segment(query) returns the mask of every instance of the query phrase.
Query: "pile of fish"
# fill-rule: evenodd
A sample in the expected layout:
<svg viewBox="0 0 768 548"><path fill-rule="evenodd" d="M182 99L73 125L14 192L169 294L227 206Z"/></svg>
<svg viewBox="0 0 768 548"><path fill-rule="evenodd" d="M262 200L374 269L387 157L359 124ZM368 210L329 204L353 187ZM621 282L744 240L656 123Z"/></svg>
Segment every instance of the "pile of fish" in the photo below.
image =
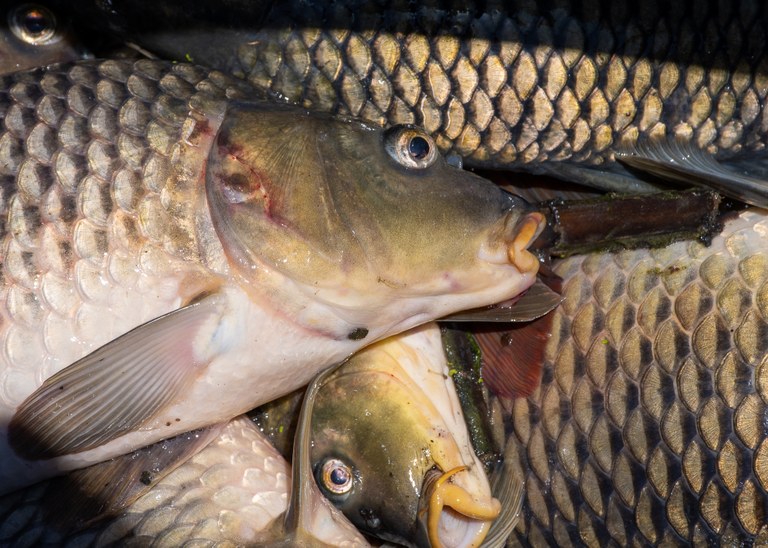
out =
<svg viewBox="0 0 768 548"><path fill-rule="evenodd" d="M767 316L763 295L768 274L763 211L755 207L725 218L723 235L709 238L717 223L706 213L705 243L652 241L661 248L582 254L550 262L551 240L540 242L561 220L558 208L534 206L461 167L462 163L545 174L606 190L645 193L671 181L707 186L743 202L765 207L765 8L756 2L661 5L505 2L413 8L385 2L234 2L219 11L205 1L181 10L164 2L109 2L10 6L0 48L0 186L2 279L0 297L0 545L192 544L366 545L373 539L419 546L500 546L511 540L532 545L752 542L766 537L762 368ZM496 318L483 307L507 302L498 309L529 324L475 328L484 370L457 391L451 349L432 320ZM291 403L277 430L290 429L288 460L244 413L267 403L264 413L281 413L274 401L309 384L302 404ZM635 230L630 218L610 234ZM483 455L482 436L495 448ZM468 389L483 401L468 404Z"/></svg>

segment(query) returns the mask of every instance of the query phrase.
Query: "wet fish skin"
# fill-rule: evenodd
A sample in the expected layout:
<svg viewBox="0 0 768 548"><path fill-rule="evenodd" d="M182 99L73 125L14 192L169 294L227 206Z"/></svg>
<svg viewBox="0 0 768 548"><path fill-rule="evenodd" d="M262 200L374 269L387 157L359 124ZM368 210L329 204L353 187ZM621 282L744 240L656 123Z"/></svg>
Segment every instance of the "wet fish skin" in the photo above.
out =
<svg viewBox="0 0 768 548"><path fill-rule="evenodd" d="M247 29L253 33L235 49L228 41L219 48L185 42L180 49L171 35L130 27L131 5L117 6L115 12L126 17L124 32L148 48L182 60L186 54L247 78L255 84L313 109L355 115L378 123L414 123L428 129L443 150L464 156L469 165L537 169L550 159L596 166L607 162L619 146L628 147L645 138L676 135L722 157L746 150L762 150L768 122L763 109L768 71L767 10L760 0L679 2L672 6L662 0L613 2L594 0L589 2L520 0L477 3L444 1L416 7L396 1L363 2L354 0L332 3L282 2L256 8L252 20L242 19L235 30Z"/></svg>
<svg viewBox="0 0 768 548"><path fill-rule="evenodd" d="M357 122L320 117L293 108L265 103L248 84L198 66L144 60L136 62L111 60L75 63L1 78L0 109L5 124L0 136L0 210L4 214L0 397L3 435L12 417L13 448L6 434L0 438L0 486L7 490L64 469L81 467L209 423L223 422L308 381L319 369L336 363L368 343L453 311L509 298L532 283L538 264L525 248L544 220L539 213L524 214L524 204L482 179L449 166L429 145L428 165L405 169L392 154L407 154L409 140L420 131L402 126L384 133ZM112 386L106 366L121 371L157 362L180 369L163 377L164 366L122 376L129 388ZM410 218L418 224L446 228L446 239L424 234L414 238ZM227 391L228 398L207 411L195 402L214 401L206 392L214 386ZM281 333L282 351L256 333ZM123 398L130 389L132 406L118 405L109 397ZM156 382L164 388L146 391L132 383ZM254 350L263 358L254 375ZM394 298L407 288L408 300ZM407 258L410 248L426 246Z"/></svg>
<svg viewBox="0 0 768 548"><path fill-rule="evenodd" d="M623 545L761 545L768 537L765 523L768 477L766 414L767 409L768 291L768 219L762 210L752 209L730 221L708 249L697 243L677 243L663 249L576 256L560 261L553 270L564 279L564 304L555 312L541 386L530 398L504 402L509 413L507 461L526 480L524 513L513 537L518 544L536 546Z"/></svg>

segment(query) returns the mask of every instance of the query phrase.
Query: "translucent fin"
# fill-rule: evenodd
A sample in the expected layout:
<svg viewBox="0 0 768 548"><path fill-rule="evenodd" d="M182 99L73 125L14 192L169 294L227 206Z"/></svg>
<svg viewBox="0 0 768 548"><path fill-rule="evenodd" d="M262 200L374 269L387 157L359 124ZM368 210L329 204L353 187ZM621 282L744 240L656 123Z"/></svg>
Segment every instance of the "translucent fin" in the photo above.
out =
<svg viewBox="0 0 768 548"><path fill-rule="evenodd" d="M512 468L506 462L491 474L491 487L493 496L501 502L502 509L500 515L494 520L484 541L480 548L503 548L506 544L507 540L518 522L524 499L524 483L514 475Z"/></svg>
<svg viewBox="0 0 768 548"><path fill-rule="evenodd" d="M9 425L9 441L18 455L29 460L45 459L95 448L141 426L188 388L207 363L197 363L193 346L198 331L203 324L219 315L218 299L215 294L142 325L105 345L51 377L20 405Z"/></svg>
<svg viewBox="0 0 768 548"><path fill-rule="evenodd" d="M71 532L87 527L99 520L116 515L131 504L179 466L198 453L219 435L225 424L220 424L190 432L153 444L130 453L68 474L51 481L43 501L48 521L58 525L59 529Z"/></svg>
<svg viewBox="0 0 768 548"><path fill-rule="evenodd" d="M768 203L768 181L754 176L751 172L744 169L746 164L742 163L742 171L737 171L717 162L713 156L698 148L690 142L677 139L663 139L642 144L617 154L617 159L631 167L667 179L681 182L688 185L695 185L710 188L732 198L760 207L766 207Z"/></svg>
<svg viewBox="0 0 768 548"><path fill-rule="evenodd" d="M483 365L482 374L483 380L494 394L510 398L526 397L532 394L540 384L547 341L551 335L552 315L525 324L510 326L503 330L486 331L474 333L476 341L480 347Z"/></svg>
<svg viewBox="0 0 768 548"><path fill-rule="evenodd" d="M538 279L520 298L510 305L501 304L483 308L474 309L454 314L441 318L442 321L461 322L527 322L541 317L552 311L562 302L562 297Z"/></svg>

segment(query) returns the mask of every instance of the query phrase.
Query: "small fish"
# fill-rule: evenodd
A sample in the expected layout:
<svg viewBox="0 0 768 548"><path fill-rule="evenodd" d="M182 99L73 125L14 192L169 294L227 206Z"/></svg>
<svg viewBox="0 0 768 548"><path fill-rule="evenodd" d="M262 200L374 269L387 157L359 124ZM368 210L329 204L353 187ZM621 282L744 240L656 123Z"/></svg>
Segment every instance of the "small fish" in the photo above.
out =
<svg viewBox="0 0 768 548"><path fill-rule="evenodd" d="M20 2L12 2L5 6L0 14L0 75L53 64L87 58L90 54L78 38L69 20L69 15L61 5Z"/></svg>
<svg viewBox="0 0 768 548"><path fill-rule="evenodd" d="M214 432L214 442L199 432L207 446L162 479L145 479L146 456L138 453L127 459L126 478L95 482L96 491L86 487L82 473L110 465L106 462L49 482L43 487L34 486L0 500L0 543L16 545L65 544L140 541L176 546L188 538L245 543L310 542L307 537L334 545L348 544L356 539L353 525L322 506L318 499L331 500L360 530L378 537L419 546L479 546L492 525L505 531L514 525L523 487L511 475L501 476L507 484L501 501L494 499L483 467L473 449L453 382L450 377L439 328L432 323L364 348L323 379L314 381L305 395L293 453L293 472L257 431L239 418ZM144 481L146 493L112 518L75 533L67 529L72 523L88 522L87 508L79 503L80 495L108 506L120 484ZM297 526L280 525L288 506L288 489L292 484L290 508L304 520ZM504 510L503 524L496 525L494 519ZM267 406L257 417L263 418L274 406ZM62 516L62 507L78 509ZM208 523L220 524L212 533ZM137 469L131 464L144 461Z"/></svg>
<svg viewBox="0 0 768 548"><path fill-rule="evenodd" d="M492 497L484 467L473 448L453 381L450 376L439 328L431 323L399 337L370 346L358 353L336 374L323 384L316 397L312 417L312 443L310 455L319 488L360 530L387 540L422 546L479 546L501 509L501 503ZM516 501L503 501L514 506Z"/></svg>
<svg viewBox="0 0 768 548"><path fill-rule="evenodd" d="M541 385L529 397L503 401L508 412L509 434L505 460L525 482L526 502L514 538L524 545L712 545L745 546L763 544L768 533L765 519L768 511L768 422L768 218L764 210L750 209L726 222L722 234L714 237L710 246L682 241L661 249L580 255L556 262L552 270L563 279L563 303L551 316L551 337L543 340ZM518 359L515 332L491 339L480 339L485 348L493 346L492 359Z"/></svg>
<svg viewBox="0 0 768 548"><path fill-rule="evenodd" d="M545 217L484 179L446 164L429 135L409 125L382 130L354 120L338 119L264 101L249 85L214 71L178 62L107 60L86 61L0 77L0 108L5 120L0 136L0 210L3 216L0 342L0 491L7 492L55 474L93 464L173 436L230 419L307 383L319 372L373 342L450 313L512 298L534 283L539 262L527 249L545 224Z"/></svg>

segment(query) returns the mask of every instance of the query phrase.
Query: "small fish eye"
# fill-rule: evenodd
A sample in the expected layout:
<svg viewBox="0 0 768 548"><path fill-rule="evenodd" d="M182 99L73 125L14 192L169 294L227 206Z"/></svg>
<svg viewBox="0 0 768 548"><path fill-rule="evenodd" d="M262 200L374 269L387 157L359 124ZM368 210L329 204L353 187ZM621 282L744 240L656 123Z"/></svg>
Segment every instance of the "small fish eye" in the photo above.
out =
<svg viewBox="0 0 768 548"><path fill-rule="evenodd" d="M31 4L24 4L13 10L9 16L9 26L16 37L26 43L33 45L44 45L52 42L59 38L56 31L56 20L54 14L45 7Z"/></svg>
<svg viewBox="0 0 768 548"><path fill-rule="evenodd" d="M407 126L400 126L390 129L385 135L385 148L392 158L400 164L407 168L418 169L424 169L432 165L438 157L437 149L433 140L421 130Z"/></svg>
<svg viewBox="0 0 768 548"><path fill-rule="evenodd" d="M349 466L339 459L332 458L325 461L320 470L320 482L322 487L332 495L344 495L350 492L353 484L353 475L352 470Z"/></svg>

